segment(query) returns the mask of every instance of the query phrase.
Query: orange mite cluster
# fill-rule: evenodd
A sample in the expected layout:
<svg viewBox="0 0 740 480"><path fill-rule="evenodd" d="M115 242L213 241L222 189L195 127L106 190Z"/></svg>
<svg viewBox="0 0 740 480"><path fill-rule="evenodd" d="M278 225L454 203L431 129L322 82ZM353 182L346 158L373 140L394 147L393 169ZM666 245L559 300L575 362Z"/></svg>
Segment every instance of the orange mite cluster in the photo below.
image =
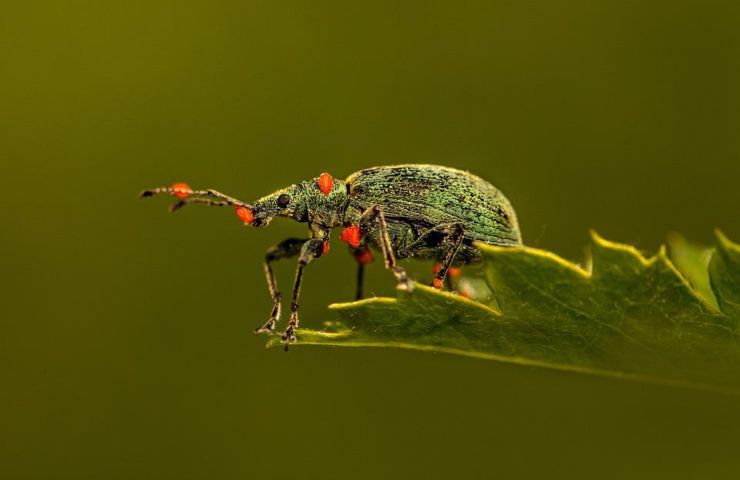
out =
<svg viewBox="0 0 740 480"><path fill-rule="evenodd" d="M328 196L330 192L333 187L333 179L331 175L325 172L318 177L318 185L321 192L326 196Z"/></svg>
<svg viewBox="0 0 740 480"><path fill-rule="evenodd" d="M187 183L178 182L180 183L174 183L171 187L173 191L173 195L179 198L184 199L189 197L193 192L193 191Z"/></svg>
<svg viewBox="0 0 740 480"><path fill-rule="evenodd" d="M461 273L461 269L457 267L450 267L447 272L447 276L454 279L455 278L459 277ZM433 267L433 273L436 274L440 271L442 265L438 263L436 263Z"/></svg>
<svg viewBox="0 0 740 480"><path fill-rule="evenodd" d="M447 276L453 279L459 277L461 273L461 269L456 267L450 267L447 271ZM443 281L438 278L433 278L432 284L435 288L439 289L443 289L444 285ZM435 275L441 270L442 265L438 263L433 266L433 272Z"/></svg>
<svg viewBox="0 0 740 480"><path fill-rule="evenodd" d="M251 209L242 206L236 207L236 213L239 218L246 224L251 224L254 220L254 214Z"/></svg>
<svg viewBox="0 0 740 480"><path fill-rule="evenodd" d="M360 244L361 234L360 229L358 225L351 225L343 230L340 236L340 240L346 243L355 248L358 248Z"/></svg>

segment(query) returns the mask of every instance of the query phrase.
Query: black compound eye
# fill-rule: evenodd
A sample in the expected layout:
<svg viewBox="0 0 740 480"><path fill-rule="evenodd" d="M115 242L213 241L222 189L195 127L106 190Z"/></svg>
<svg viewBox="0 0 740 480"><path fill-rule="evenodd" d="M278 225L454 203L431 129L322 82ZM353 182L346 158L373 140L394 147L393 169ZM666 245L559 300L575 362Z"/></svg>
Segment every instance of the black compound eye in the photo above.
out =
<svg viewBox="0 0 740 480"><path fill-rule="evenodd" d="M277 205L282 208L284 208L288 206L290 202L290 196L287 194L281 194L277 199Z"/></svg>

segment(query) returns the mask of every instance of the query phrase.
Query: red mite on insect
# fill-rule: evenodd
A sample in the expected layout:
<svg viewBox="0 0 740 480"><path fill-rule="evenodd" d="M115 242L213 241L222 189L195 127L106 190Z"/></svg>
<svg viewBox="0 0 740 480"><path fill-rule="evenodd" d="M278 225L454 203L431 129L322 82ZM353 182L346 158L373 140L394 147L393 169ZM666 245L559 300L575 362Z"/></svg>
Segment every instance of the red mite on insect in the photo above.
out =
<svg viewBox="0 0 740 480"><path fill-rule="evenodd" d="M340 240L355 248L359 248L361 236L361 231L359 225L350 225L343 230L340 236Z"/></svg>
<svg viewBox="0 0 740 480"><path fill-rule="evenodd" d="M193 191L187 183L183 183L175 183L172 185L173 195L181 199L187 198L191 195Z"/></svg>
<svg viewBox="0 0 740 480"><path fill-rule="evenodd" d="M448 276L454 279L459 277L460 276L462 272L461 268L455 267L450 267L447 271L447 276ZM432 270L432 273L435 274L439 273L443 265L439 263L435 263Z"/></svg>
<svg viewBox="0 0 740 480"><path fill-rule="evenodd" d="M325 172L320 175L318 179L318 184L320 191L325 195L323 196L328 196L333 186L333 179L331 175Z"/></svg>
<svg viewBox="0 0 740 480"><path fill-rule="evenodd" d="M236 213L242 221L246 224L251 224L254 220L254 215L251 209L244 207L240 206L236 208Z"/></svg>

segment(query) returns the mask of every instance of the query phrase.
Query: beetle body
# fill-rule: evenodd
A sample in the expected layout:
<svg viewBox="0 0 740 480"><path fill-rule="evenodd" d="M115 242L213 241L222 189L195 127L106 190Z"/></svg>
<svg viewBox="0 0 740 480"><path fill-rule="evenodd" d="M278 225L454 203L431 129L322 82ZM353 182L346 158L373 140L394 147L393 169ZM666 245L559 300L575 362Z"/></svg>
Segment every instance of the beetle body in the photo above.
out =
<svg viewBox="0 0 740 480"><path fill-rule="evenodd" d="M361 299L364 265L372 261L371 246L382 253L386 268L391 269L399 281L399 288L411 290L414 286L396 260L400 258L434 259L440 262L432 284L440 289L451 265L475 263L482 255L472 242L479 241L495 245L521 245L521 237L515 212L506 197L490 183L470 173L442 166L411 164L369 168L355 173L342 181L327 174L286 187L249 204L213 190L195 191L183 184L143 191L143 197L164 193L180 198L170 209L175 210L191 202L217 206L234 206L241 220L255 227L266 227L276 215L309 224L309 238L290 238L269 249L265 259L265 269L269 290L274 303L269 320L256 331L272 332L280 315L282 295L278 290L271 263L283 258L299 257L292 295L290 322L282 338L287 343L295 340L294 332L298 324L298 300L304 267L328 251L331 228L344 227L341 239L346 241L359 264L357 297Z"/></svg>
<svg viewBox="0 0 740 480"><path fill-rule="evenodd" d="M495 245L521 245L521 237L515 212L504 195L490 183L470 173L446 167L427 165L400 165L366 169L353 174L346 179L348 194L348 205L344 221L345 225L356 224L363 211L374 205L380 205L384 212L395 253L398 258L411 258L444 260L447 250L444 227L448 229L457 224L464 226L464 239L455 259L455 264L466 264L480 260L480 253L471 243L476 240ZM369 243L378 248L380 243L377 233L370 235ZM425 233L436 228L435 233L422 237Z"/></svg>

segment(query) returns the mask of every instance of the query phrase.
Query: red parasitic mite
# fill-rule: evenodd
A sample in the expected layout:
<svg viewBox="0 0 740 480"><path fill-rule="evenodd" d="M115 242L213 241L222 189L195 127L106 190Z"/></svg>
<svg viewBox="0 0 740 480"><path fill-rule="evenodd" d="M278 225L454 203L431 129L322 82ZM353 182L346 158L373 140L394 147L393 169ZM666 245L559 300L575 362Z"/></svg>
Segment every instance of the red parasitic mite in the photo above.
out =
<svg viewBox="0 0 740 480"><path fill-rule="evenodd" d="M361 235L361 231L359 225L350 225L343 230L340 236L340 240L348 244L354 248L358 248L360 244Z"/></svg>
<svg viewBox="0 0 740 480"><path fill-rule="evenodd" d="M318 184L320 191L325 195L323 196L328 196L331 191L333 187L333 179L331 175L327 173L322 173L318 178Z"/></svg>
<svg viewBox="0 0 740 480"><path fill-rule="evenodd" d="M457 278L461 275L462 271L462 269L458 267L450 267L447 272L447 275L452 278Z"/></svg>
<svg viewBox="0 0 740 480"><path fill-rule="evenodd" d="M180 182L172 184L173 195L181 199L187 198L194 192L187 183Z"/></svg>
<svg viewBox="0 0 740 480"><path fill-rule="evenodd" d="M235 211L238 217L246 224L252 224L255 218L252 210L246 207L238 206Z"/></svg>

